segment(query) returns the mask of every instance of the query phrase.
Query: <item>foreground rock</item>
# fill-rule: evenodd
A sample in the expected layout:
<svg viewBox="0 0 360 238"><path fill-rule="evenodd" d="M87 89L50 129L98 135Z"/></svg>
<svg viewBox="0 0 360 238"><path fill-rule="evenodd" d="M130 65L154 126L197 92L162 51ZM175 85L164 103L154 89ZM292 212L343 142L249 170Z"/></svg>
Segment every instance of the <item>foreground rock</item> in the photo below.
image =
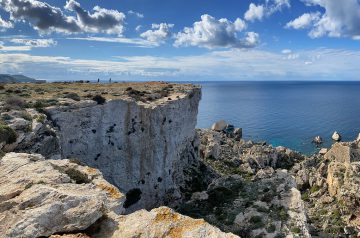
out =
<svg viewBox="0 0 360 238"><path fill-rule="evenodd" d="M101 174L98 170L76 164L66 160L59 161L55 160L45 160L41 155L16 153L7 153L0 161L0 233L6 237L29 237L49 236L55 233L76 231L87 229L99 219L104 216L111 213L120 214L123 210L122 206L125 196L119 192L116 188L103 179Z"/></svg>
<svg viewBox="0 0 360 238"><path fill-rule="evenodd" d="M118 226L111 237L116 238L131 238L135 237L142 238L174 237L185 238L189 237L200 238L234 238L239 237L229 233L222 233L219 229L212 226L203 220L201 219L193 219L175 212L171 209L166 207L160 207L150 211L140 210L129 215L121 216L117 219ZM93 237L104 237L103 235L107 233L104 230L104 233L101 232Z"/></svg>

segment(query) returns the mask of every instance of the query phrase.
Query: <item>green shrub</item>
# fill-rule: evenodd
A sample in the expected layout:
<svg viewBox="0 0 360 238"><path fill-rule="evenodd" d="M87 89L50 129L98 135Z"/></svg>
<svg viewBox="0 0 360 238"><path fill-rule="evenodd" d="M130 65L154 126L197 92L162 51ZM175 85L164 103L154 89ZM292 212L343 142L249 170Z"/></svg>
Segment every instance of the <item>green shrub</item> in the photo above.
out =
<svg viewBox="0 0 360 238"><path fill-rule="evenodd" d="M91 99L97 102L97 104L104 104L106 101L106 99L100 95L97 95L95 96Z"/></svg>
<svg viewBox="0 0 360 238"><path fill-rule="evenodd" d="M44 123L47 117L45 116L47 115L41 114L40 115L36 115L34 118L37 122L42 123Z"/></svg>
<svg viewBox="0 0 360 238"><path fill-rule="evenodd" d="M80 101L81 98L80 97L77 93L68 93L64 95L64 98L67 98L72 99L76 101Z"/></svg>
<svg viewBox="0 0 360 238"><path fill-rule="evenodd" d="M89 183L91 182L86 175L79 171L75 169L71 168L70 168L66 170L65 169L65 173L73 180L78 184Z"/></svg>
<svg viewBox="0 0 360 238"><path fill-rule="evenodd" d="M16 132L13 129L6 125L0 124L0 143L5 142L6 144L10 144L16 142L17 136Z"/></svg>
<svg viewBox="0 0 360 238"><path fill-rule="evenodd" d="M23 110L20 114L20 118L21 117L26 120L28 121L32 121L32 117L28 112L24 111Z"/></svg>

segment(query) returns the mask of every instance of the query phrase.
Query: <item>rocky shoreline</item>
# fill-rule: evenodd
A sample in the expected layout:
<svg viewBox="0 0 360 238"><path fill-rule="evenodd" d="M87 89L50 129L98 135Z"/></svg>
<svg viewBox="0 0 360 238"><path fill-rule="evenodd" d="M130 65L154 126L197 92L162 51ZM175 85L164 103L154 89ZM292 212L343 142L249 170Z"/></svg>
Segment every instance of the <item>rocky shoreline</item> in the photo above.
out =
<svg viewBox="0 0 360 238"><path fill-rule="evenodd" d="M265 142L246 141L242 139L242 130L222 122L217 123L210 129L195 129L198 106L201 96L200 88L196 86L164 83L149 83L100 85L81 84L2 85L0 109L1 113L0 134L0 237L152 237L267 237L271 238L292 237L360 237L360 212L359 205L360 176L360 138L352 142L335 142L332 147L310 157L283 147L273 147Z"/></svg>

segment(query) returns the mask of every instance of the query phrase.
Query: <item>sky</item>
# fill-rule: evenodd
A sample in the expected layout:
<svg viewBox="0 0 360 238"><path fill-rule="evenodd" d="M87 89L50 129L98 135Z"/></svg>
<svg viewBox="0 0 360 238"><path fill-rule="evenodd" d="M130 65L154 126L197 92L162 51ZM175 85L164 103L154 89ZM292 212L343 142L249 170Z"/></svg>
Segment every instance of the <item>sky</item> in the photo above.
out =
<svg viewBox="0 0 360 238"><path fill-rule="evenodd" d="M141 81L145 80L186 81L214 81L237 80L255 81L278 80L338 80L343 81L360 79L360 0L173 0L113 0L109 1L91 0L0 0L0 73L13 74L22 74L47 81L113 79L113 81Z"/></svg>

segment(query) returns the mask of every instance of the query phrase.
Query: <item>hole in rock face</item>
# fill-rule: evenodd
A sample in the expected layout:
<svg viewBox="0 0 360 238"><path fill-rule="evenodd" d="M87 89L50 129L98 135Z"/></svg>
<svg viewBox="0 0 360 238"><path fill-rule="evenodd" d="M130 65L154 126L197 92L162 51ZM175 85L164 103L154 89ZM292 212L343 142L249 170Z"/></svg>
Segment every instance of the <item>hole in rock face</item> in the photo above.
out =
<svg viewBox="0 0 360 238"><path fill-rule="evenodd" d="M140 189L138 188L137 188L129 190L126 194L126 199L124 203L124 208L127 208L136 203L141 199L141 195L142 193Z"/></svg>

